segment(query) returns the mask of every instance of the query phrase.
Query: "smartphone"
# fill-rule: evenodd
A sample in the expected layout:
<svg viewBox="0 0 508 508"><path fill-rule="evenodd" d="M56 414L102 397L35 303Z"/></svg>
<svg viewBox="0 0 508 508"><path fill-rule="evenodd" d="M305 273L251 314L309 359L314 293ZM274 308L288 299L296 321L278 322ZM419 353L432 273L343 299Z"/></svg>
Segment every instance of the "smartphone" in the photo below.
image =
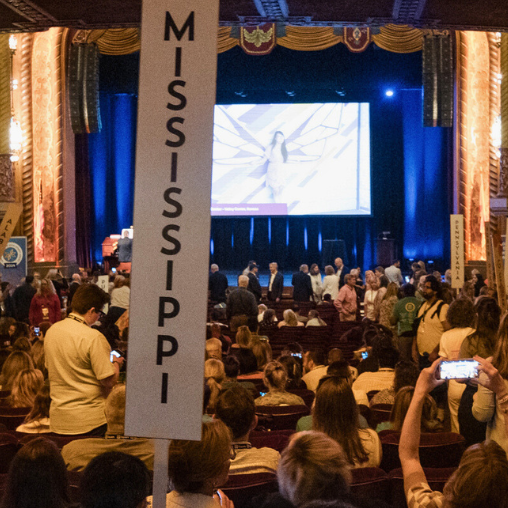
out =
<svg viewBox="0 0 508 508"><path fill-rule="evenodd" d="M410 282L410 278L407 274L405 277L405 283L409 283Z"/></svg>
<svg viewBox="0 0 508 508"><path fill-rule="evenodd" d="M361 353L362 357L363 360L367 359L369 354L367 351L365 351Z"/></svg>
<svg viewBox="0 0 508 508"><path fill-rule="evenodd" d="M35 336L40 336L40 327L34 327L34 332Z"/></svg>
<svg viewBox="0 0 508 508"><path fill-rule="evenodd" d="M114 267L110 269L112 270L111 271L114 273L116 273L117 269Z"/></svg>
<svg viewBox="0 0 508 508"><path fill-rule="evenodd" d="M302 353L291 353L291 356L295 357L302 358Z"/></svg>
<svg viewBox="0 0 508 508"><path fill-rule="evenodd" d="M442 361L440 365L440 379L469 379L478 377L478 367L479 363L475 360L471 359L461 359L463 360L449 361Z"/></svg>
<svg viewBox="0 0 508 508"><path fill-rule="evenodd" d="M260 396L265 396L267 392L259 392L260 394Z"/></svg>
<svg viewBox="0 0 508 508"><path fill-rule="evenodd" d="M110 354L110 362L113 362L114 358L119 358L123 355L117 351L115 350L112 350Z"/></svg>

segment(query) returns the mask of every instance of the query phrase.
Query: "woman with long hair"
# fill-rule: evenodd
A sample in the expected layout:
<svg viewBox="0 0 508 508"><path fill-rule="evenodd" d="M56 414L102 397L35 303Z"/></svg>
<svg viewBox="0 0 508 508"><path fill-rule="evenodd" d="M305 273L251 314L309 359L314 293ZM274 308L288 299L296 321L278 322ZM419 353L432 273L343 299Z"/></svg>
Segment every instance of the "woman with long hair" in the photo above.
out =
<svg viewBox="0 0 508 508"><path fill-rule="evenodd" d="M292 327L305 326L304 323L300 322L297 317L295 313L292 309L286 309L283 313L283 317L284 319L278 325L279 328L286 326Z"/></svg>
<svg viewBox="0 0 508 508"><path fill-rule="evenodd" d="M501 315L501 310L495 299L490 297L481 297L475 305L476 315L474 327L475 331L466 337L463 341L460 348L459 358L471 358L477 355L483 358L488 358L494 355ZM476 420L472 414L473 399L478 390L478 386L472 382L468 382L461 398L458 413L458 418L460 433L465 437L467 446L484 441L486 433L486 423Z"/></svg>
<svg viewBox="0 0 508 508"><path fill-rule="evenodd" d="M392 330L395 338L396 336L396 329L391 324L390 319L393 313L393 309L398 301L398 287L396 283L390 282L384 295L379 307L379 323L384 326Z"/></svg>
<svg viewBox="0 0 508 508"><path fill-rule="evenodd" d="M4 494L1 506L5 508L68 508L71 504L68 486L67 473L64 461L56 445L47 439L41 437L33 440L24 445L18 452L11 463L4 488Z"/></svg>
<svg viewBox="0 0 508 508"><path fill-rule="evenodd" d="M52 324L61 320L61 310L60 301L57 295L52 282L47 278L41 280L38 286L37 292L32 299L29 312L29 318L31 326L39 326L40 323L46 321L52 323Z"/></svg>
<svg viewBox="0 0 508 508"><path fill-rule="evenodd" d="M207 413L213 413L220 392L222 388L222 384L225 378L225 370L222 361L215 359L210 359L205 361L205 380L210 389L210 397L207 409Z"/></svg>
<svg viewBox="0 0 508 508"><path fill-rule="evenodd" d="M207 508L226 508L233 505L224 494L216 489L227 482L231 459L231 434L227 426L219 419L202 425L202 439L198 441L172 440L169 445L168 466L169 483L172 490L166 497L166 508L196 507Z"/></svg>
<svg viewBox="0 0 508 508"><path fill-rule="evenodd" d="M35 397L32 409L25 419L23 424L17 427L16 431L23 433L47 433L51 432L50 427L49 413L51 401L49 384L44 384Z"/></svg>
<svg viewBox="0 0 508 508"><path fill-rule="evenodd" d="M33 406L36 395L44 384L44 378L42 372L37 369L24 369L18 373L12 385L11 394L6 401L10 407L27 408L32 408Z"/></svg>
<svg viewBox="0 0 508 508"><path fill-rule="evenodd" d="M2 391L11 390L14 380L20 371L24 369L33 369L34 365L31 356L25 352L20 351L16 351L11 353L4 363L0 377L0 383Z"/></svg>
<svg viewBox="0 0 508 508"><path fill-rule="evenodd" d="M258 365L256 357L252 351L253 339L252 334L247 325L243 325L238 328L236 336L236 343L232 344L230 353L238 359L240 363L240 374L243 375L258 371Z"/></svg>
<svg viewBox="0 0 508 508"><path fill-rule="evenodd" d="M371 429L359 428L359 410L351 387L347 379L332 376L324 381L317 390L313 411L313 430L321 431L338 442L343 448L349 462L353 468L372 467L378 467L381 461L381 444L376 432Z"/></svg>
<svg viewBox="0 0 508 508"><path fill-rule="evenodd" d="M473 415L478 421L487 423L486 439L495 441L508 453L508 437L505 430L504 421L505 410L500 406L504 403L496 398L495 393L485 387L480 385L472 406L472 411ZM491 363L496 368L503 379L505 385L508 391L508 314L504 314L501 321L499 329L497 345Z"/></svg>
<svg viewBox="0 0 508 508"><path fill-rule="evenodd" d="M308 320L306 324L306 327L313 326L327 326L326 322L320 318L318 311L313 309L309 311L308 316Z"/></svg>
<svg viewBox="0 0 508 508"><path fill-rule="evenodd" d="M320 302L322 297L323 289L322 279L319 267L315 262L310 268L310 275L313 292L312 300L316 303Z"/></svg>
<svg viewBox="0 0 508 508"><path fill-rule="evenodd" d="M286 389L288 378L287 373L283 365L277 361L272 361L265 366L263 377L263 382L269 392L257 398L254 401L257 406L301 405L305 404L302 398L297 395L287 392Z"/></svg>

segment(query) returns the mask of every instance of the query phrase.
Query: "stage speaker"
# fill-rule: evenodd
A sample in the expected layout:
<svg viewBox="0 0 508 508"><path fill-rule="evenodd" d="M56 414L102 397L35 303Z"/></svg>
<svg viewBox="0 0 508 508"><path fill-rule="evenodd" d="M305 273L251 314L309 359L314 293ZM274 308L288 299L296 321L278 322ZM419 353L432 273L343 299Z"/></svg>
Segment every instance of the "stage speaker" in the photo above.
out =
<svg viewBox="0 0 508 508"><path fill-rule="evenodd" d="M68 76L69 78L69 94L71 118L71 125L75 133L93 132L97 132L101 130L101 126L99 102L99 53L97 47L92 44L79 44L71 46Z"/></svg>
<svg viewBox="0 0 508 508"><path fill-rule="evenodd" d="M423 119L425 127L452 127L453 123L453 105L454 99L453 92L454 88L453 81L453 52L451 35L428 35L424 37L423 50L423 89L424 93L423 106Z"/></svg>

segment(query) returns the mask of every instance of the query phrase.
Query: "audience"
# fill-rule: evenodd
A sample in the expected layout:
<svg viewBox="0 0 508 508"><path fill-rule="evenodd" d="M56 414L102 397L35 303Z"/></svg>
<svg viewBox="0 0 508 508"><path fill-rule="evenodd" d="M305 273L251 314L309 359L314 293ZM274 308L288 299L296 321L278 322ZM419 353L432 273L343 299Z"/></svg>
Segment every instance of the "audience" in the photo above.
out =
<svg viewBox="0 0 508 508"><path fill-rule="evenodd" d="M234 453L231 462L230 474L237 474L275 472L280 456L276 450L264 447L259 449L252 446L249 440L250 433L258 425L258 418L255 412L255 405L252 395L241 386L233 386L220 395L216 408L215 417L222 421L231 431L233 441L232 445Z"/></svg>
<svg viewBox="0 0 508 508"><path fill-rule="evenodd" d="M395 365L393 386L389 388L386 388L380 391L373 396L370 402L370 406L377 404L393 404L395 400L396 395L401 388L408 386L414 387L418 378L419 372L418 368L414 362L408 361L400 361Z"/></svg>
<svg viewBox="0 0 508 508"><path fill-rule="evenodd" d="M297 315L292 309L286 309L283 313L283 321L279 322L278 325L279 328L286 326L290 327L305 326L304 322L299 321Z"/></svg>
<svg viewBox="0 0 508 508"><path fill-rule="evenodd" d="M305 353L303 360L303 365L305 374L302 379L305 383L308 389L315 392L317 388L320 379L325 376L327 372L327 368L325 364L326 360L325 354L323 350L312 350Z"/></svg>
<svg viewBox="0 0 508 508"><path fill-rule="evenodd" d="M300 405L304 405L305 403L301 397L292 393L286 392L287 380L288 380L287 373L283 365L275 360L266 365L264 371L263 380L264 384L268 389L268 393L260 396L254 401L257 407L258 406Z"/></svg>
<svg viewBox="0 0 508 508"><path fill-rule="evenodd" d="M398 360L399 354L397 350L392 346L385 346L377 349L376 355L379 367L378 372L365 372L359 375L353 385L354 390L361 390L367 392L374 390L378 390L379 391L392 388L394 380L395 374L394 368Z"/></svg>
<svg viewBox="0 0 508 508"><path fill-rule="evenodd" d="M218 400L219 394L222 388L222 384L225 378L225 370L222 361L215 359L210 359L205 361L205 369L204 374L206 382L209 387L211 392L207 411L209 414L213 414L217 400Z"/></svg>
<svg viewBox="0 0 508 508"><path fill-rule="evenodd" d="M15 378L12 384L11 393L7 400L7 404L11 407L16 408L32 408L37 394L41 389L44 384L44 378L42 372L37 369L22 369Z"/></svg>
<svg viewBox="0 0 508 508"><path fill-rule="evenodd" d="M238 328L236 335L236 344L233 344L231 348L231 354L238 358L240 365L240 374L248 374L257 371L257 360L251 349L252 347L252 335L247 325L243 325Z"/></svg>
<svg viewBox="0 0 508 508"><path fill-rule="evenodd" d="M26 352L16 351L10 354L3 364L0 380L1 389L4 391L11 391L14 380L19 373L20 372L25 369L33 369L34 367L32 359Z"/></svg>
<svg viewBox="0 0 508 508"><path fill-rule="evenodd" d="M80 490L81 508L144 508L146 504L146 498L149 493L150 485L150 476L144 463L138 458L130 454L111 451L102 454L96 457L89 463L84 472L80 484Z"/></svg>
<svg viewBox="0 0 508 508"><path fill-rule="evenodd" d="M50 428L49 413L51 400L50 393L49 384L44 384L35 397L32 409L25 419L23 424L17 427L16 431L23 433L50 433Z"/></svg>

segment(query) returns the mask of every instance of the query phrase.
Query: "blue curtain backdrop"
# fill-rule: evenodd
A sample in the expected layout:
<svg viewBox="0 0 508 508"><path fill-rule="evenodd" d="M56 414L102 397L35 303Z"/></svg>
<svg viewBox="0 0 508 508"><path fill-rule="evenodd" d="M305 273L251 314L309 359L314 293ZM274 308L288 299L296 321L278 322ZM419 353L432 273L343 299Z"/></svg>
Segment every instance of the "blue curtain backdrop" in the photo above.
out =
<svg viewBox="0 0 508 508"><path fill-rule="evenodd" d="M102 243L105 238L115 233L120 234L122 229L130 227L133 223L134 183L137 101L137 96L129 94L112 94L101 91L100 98L100 105L102 125L102 131L89 135L89 162L91 170L92 228L93 239L92 246L92 256L93 260L102 260Z"/></svg>
<svg viewBox="0 0 508 508"><path fill-rule="evenodd" d="M452 129L422 128L422 70L421 53L399 54L384 51L372 45L363 53L353 54L342 44L323 51L299 52L277 47L266 57L247 56L239 47L218 56L217 103L369 102L371 115L371 167L372 217L299 217L213 218L211 224L210 260L225 269L243 269L249 259L255 259L265 270L270 261L277 261L283 270L296 270L301 263L322 263L323 240L338 238L346 242L346 265L367 269L376 265L376 240L382 231L390 231L398 247L398 258L433 260L442 271L449 267L449 214L451 209ZM101 57L101 113L103 128L102 133L90 135L89 157L92 193L93 260L101 261L101 245L104 238L132 224L138 54L119 57ZM385 97L387 87L396 91L392 98Z"/></svg>
<svg viewBox="0 0 508 508"><path fill-rule="evenodd" d="M421 90L405 90L402 95L403 118L404 166L405 181L404 186L405 203L404 224L404 258L432 260L443 258L449 260L450 250L449 236L450 232L449 216L451 209L452 184L451 177L452 161L448 150L450 130L436 127L430 128L422 127L422 111L423 99Z"/></svg>

